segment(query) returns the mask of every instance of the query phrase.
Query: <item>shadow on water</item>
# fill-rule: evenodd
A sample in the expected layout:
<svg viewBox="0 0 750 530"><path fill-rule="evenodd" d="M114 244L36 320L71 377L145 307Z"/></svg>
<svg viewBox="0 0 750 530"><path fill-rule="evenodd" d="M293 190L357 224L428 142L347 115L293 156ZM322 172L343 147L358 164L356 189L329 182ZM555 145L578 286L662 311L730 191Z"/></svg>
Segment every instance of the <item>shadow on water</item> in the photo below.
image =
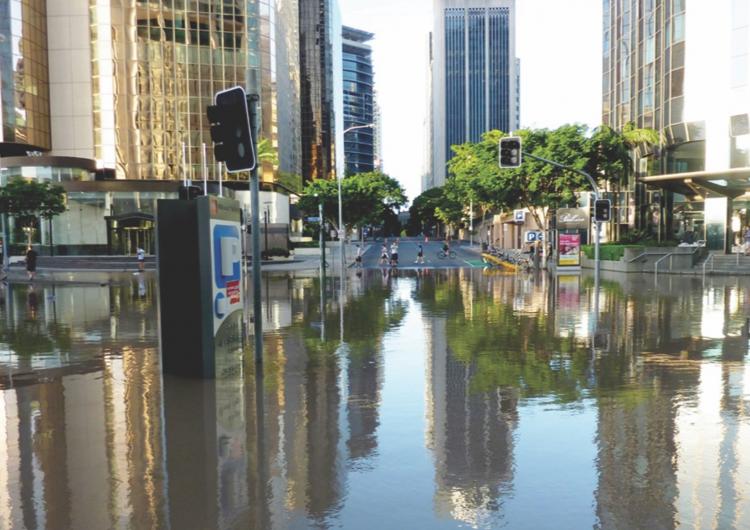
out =
<svg viewBox="0 0 750 530"><path fill-rule="evenodd" d="M316 275L265 275L262 284L265 358L263 378L258 386L252 352L239 351L220 360L215 381L200 381L160 375L154 281L141 276L106 286L12 286L2 289L0 330L0 528L279 528L298 527L531 528L675 528L679 526L747 527L750 523L750 459L747 409L750 375L746 362L750 283L742 280L709 280L669 277L655 285L651 276L603 277L598 296L589 277L506 276L468 269L448 271L368 271L350 275L343 291L337 277L322 283Z"/></svg>

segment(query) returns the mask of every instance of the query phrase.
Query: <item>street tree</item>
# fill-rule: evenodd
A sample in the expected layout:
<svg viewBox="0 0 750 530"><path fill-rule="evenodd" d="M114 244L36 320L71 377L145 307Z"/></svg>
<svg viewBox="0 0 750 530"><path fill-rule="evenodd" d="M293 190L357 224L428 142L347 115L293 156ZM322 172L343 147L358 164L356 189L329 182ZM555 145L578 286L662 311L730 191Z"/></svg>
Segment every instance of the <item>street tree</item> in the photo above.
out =
<svg viewBox="0 0 750 530"><path fill-rule="evenodd" d="M578 173L556 167L530 157L524 157L523 165L517 169L500 169L498 165L498 143L505 133L490 130L478 143L468 143L453 147L455 155L448 165L450 176L446 188L452 197L466 206L472 199L485 211L500 211L515 208L526 208L541 229L548 229L551 213L555 208L577 204L577 193L591 190L587 179ZM516 135L521 137L525 152L581 170L588 171L596 180L626 183L631 173L633 144L658 141L658 135L653 130L629 128L621 134L605 126L591 132L583 125L573 124L562 126L554 130L530 129L518 131Z"/></svg>
<svg viewBox="0 0 750 530"><path fill-rule="evenodd" d="M445 223L451 225L460 222L463 212L463 208L462 204L447 196L445 188L441 186L429 189L425 191L414 199L409 210L410 217L409 224L409 230L411 234L415 235L423 232L428 233L435 227L441 223Z"/></svg>
<svg viewBox="0 0 750 530"><path fill-rule="evenodd" d="M371 224L381 224L385 219L388 211L394 213L407 202L405 191L398 181L380 172L361 173L344 178L341 183L342 193L342 205L344 225L349 228ZM318 179L307 184L300 200L299 207L306 215L317 216L319 203L323 203L323 215L326 221L338 228L338 186L336 180Z"/></svg>
<svg viewBox="0 0 750 530"><path fill-rule="evenodd" d="M52 238L51 222L54 217L66 211L65 192L62 187L46 181L42 182L17 177L10 180L0 191L0 212L13 217L17 225L21 227L27 236L27 245L31 244L33 231L37 228L37 218L43 218L49 222L50 244L51 251L53 243Z"/></svg>

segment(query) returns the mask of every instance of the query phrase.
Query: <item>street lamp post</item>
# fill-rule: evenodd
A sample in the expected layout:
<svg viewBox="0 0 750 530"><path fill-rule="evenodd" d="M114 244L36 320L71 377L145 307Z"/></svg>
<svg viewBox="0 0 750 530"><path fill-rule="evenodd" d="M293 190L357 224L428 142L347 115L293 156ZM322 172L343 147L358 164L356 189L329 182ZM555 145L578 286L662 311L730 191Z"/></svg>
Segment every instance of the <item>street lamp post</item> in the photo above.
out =
<svg viewBox="0 0 750 530"><path fill-rule="evenodd" d="M339 174L337 175L338 195L338 208L339 230L339 239L341 258L341 277L344 278L345 260L344 247L345 231L343 224L342 193L342 184L341 184L343 176ZM344 136L348 133L358 129L373 128L375 124L371 123L370 124L360 125L355 125L345 129L342 134ZM344 157L344 173L346 170L346 162Z"/></svg>

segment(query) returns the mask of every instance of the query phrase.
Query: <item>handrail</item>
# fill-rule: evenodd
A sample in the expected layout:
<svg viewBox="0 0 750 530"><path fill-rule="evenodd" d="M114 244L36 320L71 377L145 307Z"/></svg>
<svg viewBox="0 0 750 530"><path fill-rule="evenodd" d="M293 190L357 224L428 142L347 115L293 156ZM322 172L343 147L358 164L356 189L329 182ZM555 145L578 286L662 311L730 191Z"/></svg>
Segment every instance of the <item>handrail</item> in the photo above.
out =
<svg viewBox="0 0 750 530"><path fill-rule="evenodd" d="M660 252L648 252L648 251L642 253L628 261L628 263L632 263L641 258L644 257L652 255L656 255L660 256L664 255Z"/></svg>
<svg viewBox="0 0 750 530"><path fill-rule="evenodd" d="M706 268L709 262L711 262L712 264L712 271L713 273L713 261L717 254L710 254L708 258L704 263L702 269L702 273L704 277L706 273Z"/></svg>
<svg viewBox="0 0 750 530"><path fill-rule="evenodd" d="M667 258L670 258L669 267L668 271L671 271L673 267L673 257L676 255L681 255L694 257L698 252L702 251L702 247L698 247L689 254L681 252L675 252L669 253L661 258L655 262L654 267L654 271L655 275L658 275L658 268L659 264Z"/></svg>
<svg viewBox="0 0 750 530"><path fill-rule="evenodd" d="M669 270L673 269L672 268L672 262L671 258L676 253L672 252L674 253L669 253L661 258L655 262L654 267L654 274L658 276L658 267L661 262L668 258L670 258L670 263Z"/></svg>

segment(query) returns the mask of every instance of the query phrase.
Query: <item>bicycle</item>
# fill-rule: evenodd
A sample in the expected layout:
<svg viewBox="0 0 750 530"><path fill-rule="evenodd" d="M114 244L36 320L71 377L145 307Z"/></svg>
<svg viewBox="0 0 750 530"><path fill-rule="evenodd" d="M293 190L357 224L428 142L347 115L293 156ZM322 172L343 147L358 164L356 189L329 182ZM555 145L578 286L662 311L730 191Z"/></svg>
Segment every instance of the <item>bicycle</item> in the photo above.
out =
<svg viewBox="0 0 750 530"><path fill-rule="evenodd" d="M455 259L457 256L456 252L452 250L449 250L448 252L441 250L437 253L438 257L438 258L443 259L449 258L450 259Z"/></svg>

